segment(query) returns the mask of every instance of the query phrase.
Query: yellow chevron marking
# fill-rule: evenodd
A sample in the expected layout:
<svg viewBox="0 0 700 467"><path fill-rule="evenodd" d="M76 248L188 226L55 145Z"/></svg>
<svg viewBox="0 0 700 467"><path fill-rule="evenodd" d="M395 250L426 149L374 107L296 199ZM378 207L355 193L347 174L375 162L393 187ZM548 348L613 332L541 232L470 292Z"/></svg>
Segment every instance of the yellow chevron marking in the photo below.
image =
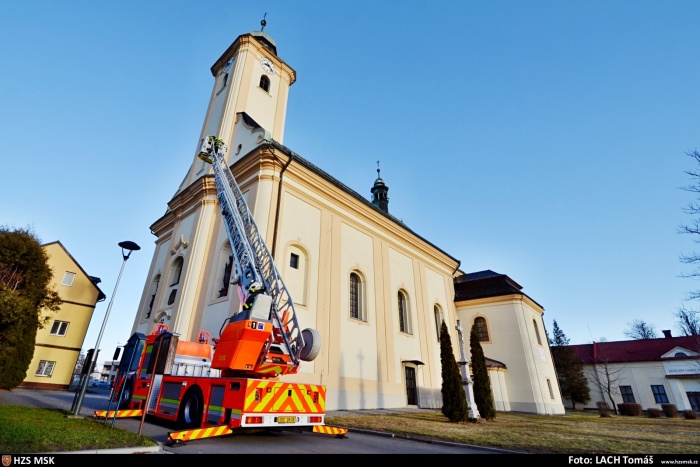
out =
<svg viewBox="0 0 700 467"><path fill-rule="evenodd" d="M345 435L348 431L348 429L344 428L328 426L313 426L313 432L316 433L332 435Z"/></svg>
<svg viewBox="0 0 700 467"><path fill-rule="evenodd" d="M169 433L168 437L168 441L185 441L227 435L232 433L234 431L227 425L221 425L223 426L218 426L201 429L188 430L184 431Z"/></svg>
<svg viewBox="0 0 700 467"><path fill-rule="evenodd" d="M140 408L139 410L131 410L109 411L95 411L93 417L96 418L111 418L115 416L115 412L117 418L121 418L141 416L143 412Z"/></svg>

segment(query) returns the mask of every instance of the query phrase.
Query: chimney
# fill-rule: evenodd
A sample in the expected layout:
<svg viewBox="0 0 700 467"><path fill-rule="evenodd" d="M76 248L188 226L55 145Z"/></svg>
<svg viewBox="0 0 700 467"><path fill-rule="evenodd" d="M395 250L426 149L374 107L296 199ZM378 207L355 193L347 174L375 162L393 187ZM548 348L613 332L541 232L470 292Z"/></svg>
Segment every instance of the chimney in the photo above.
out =
<svg viewBox="0 0 700 467"><path fill-rule="evenodd" d="M672 330L665 330L661 331L663 332L665 338L672 338L671 331Z"/></svg>

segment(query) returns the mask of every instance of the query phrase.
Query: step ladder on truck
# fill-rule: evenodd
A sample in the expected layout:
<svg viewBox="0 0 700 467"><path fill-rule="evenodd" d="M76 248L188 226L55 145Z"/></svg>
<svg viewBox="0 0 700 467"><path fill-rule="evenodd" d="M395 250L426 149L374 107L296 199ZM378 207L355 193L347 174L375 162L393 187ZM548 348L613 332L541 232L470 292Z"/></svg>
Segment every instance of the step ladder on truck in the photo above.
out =
<svg viewBox="0 0 700 467"><path fill-rule="evenodd" d="M301 361L313 361L319 353L322 339L314 328L300 329L292 299L277 269L237 183L225 161L226 145L217 137L209 136L201 141L199 157L212 165L219 203L234 260L235 272L231 283L236 284L243 299L241 310L225 320L220 331L220 337L212 339L208 332L200 331L196 342L182 340L164 324L158 324L149 336L136 332L125 345L108 410L95 412L94 417L107 420L125 417L151 417L175 423L181 431L169 433L169 442L174 444L196 439L261 429L309 432L345 437L347 429L325 425L325 385L284 382L280 377L298 373Z"/></svg>

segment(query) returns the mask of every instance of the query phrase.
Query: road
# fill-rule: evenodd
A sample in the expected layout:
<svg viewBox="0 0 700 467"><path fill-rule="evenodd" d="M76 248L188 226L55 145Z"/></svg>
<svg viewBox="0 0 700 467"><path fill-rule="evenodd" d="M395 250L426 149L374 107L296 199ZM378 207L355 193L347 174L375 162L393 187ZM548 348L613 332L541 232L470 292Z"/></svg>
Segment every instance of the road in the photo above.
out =
<svg viewBox="0 0 700 467"><path fill-rule="evenodd" d="M454 454L489 454L500 453L496 450L453 443L430 443L393 437L387 434L371 434L366 432L352 430L343 438L310 433L279 432L275 433L265 432L250 434L239 434L222 437L202 439L173 446L165 446L169 432L176 431L174 427L149 419L142 424L140 419L114 419L114 426L150 437L163 444L163 452L175 454ZM12 391L0 391L0 404L7 404L71 410L75 394L67 391L55 391L24 389L16 389ZM83 400L80 415L89 417L97 410L106 410L109 405L109 391L90 387ZM105 421L96 421L96 423L106 423L111 426L113 419Z"/></svg>

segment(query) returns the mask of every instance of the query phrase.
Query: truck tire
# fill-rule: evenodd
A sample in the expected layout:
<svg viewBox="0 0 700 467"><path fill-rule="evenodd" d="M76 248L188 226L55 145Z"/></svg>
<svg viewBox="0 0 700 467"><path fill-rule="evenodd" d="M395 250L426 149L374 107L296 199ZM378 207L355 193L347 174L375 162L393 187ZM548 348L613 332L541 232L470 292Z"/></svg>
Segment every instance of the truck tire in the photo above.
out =
<svg viewBox="0 0 700 467"><path fill-rule="evenodd" d="M317 330L311 328L307 328L302 331L302 336L304 340L304 346L301 352L300 358L304 361L313 361L317 356L320 351L321 347L321 339L320 335Z"/></svg>
<svg viewBox="0 0 700 467"><path fill-rule="evenodd" d="M200 428L201 426L204 404L204 400L201 389L197 386L192 386L185 394L179 407L177 424L181 428L189 429L190 428Z"/></svg>

